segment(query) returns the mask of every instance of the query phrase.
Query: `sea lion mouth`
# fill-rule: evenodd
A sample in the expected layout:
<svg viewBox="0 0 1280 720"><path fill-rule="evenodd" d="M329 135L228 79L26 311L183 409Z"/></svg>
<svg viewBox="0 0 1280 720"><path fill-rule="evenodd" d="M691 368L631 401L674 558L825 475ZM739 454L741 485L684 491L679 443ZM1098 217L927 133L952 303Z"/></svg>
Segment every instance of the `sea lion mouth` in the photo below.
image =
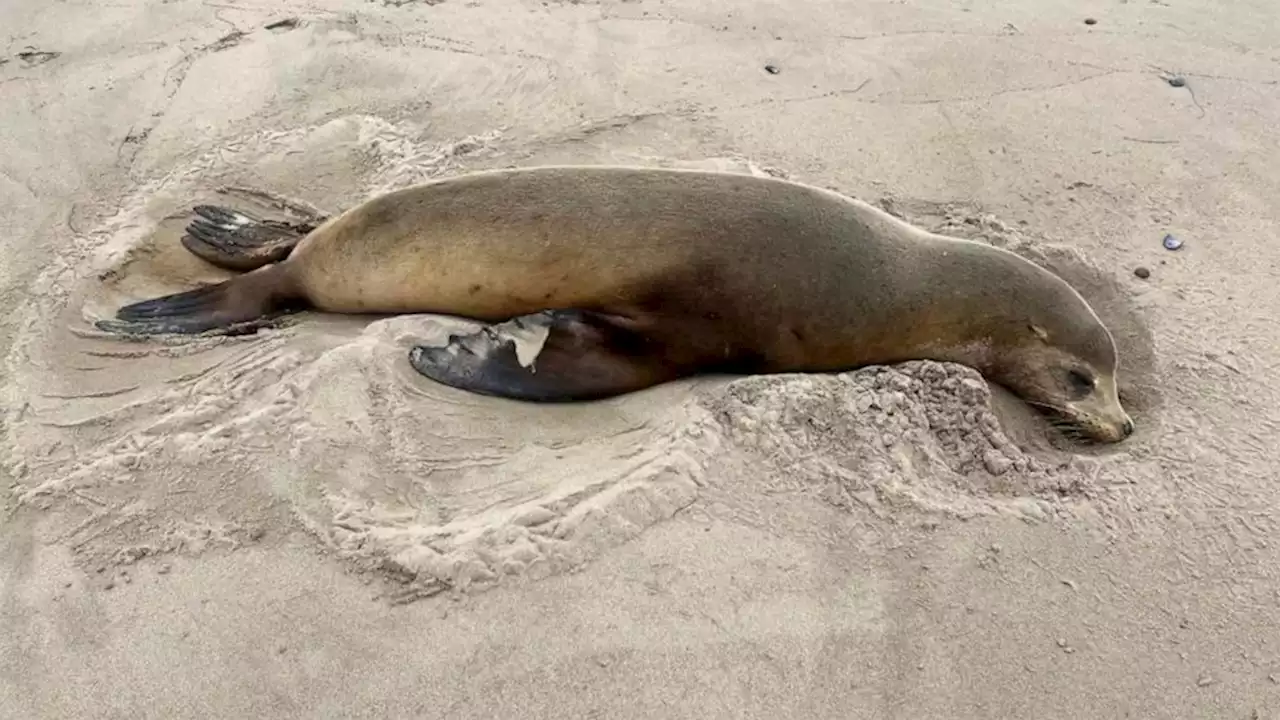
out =
<svg viewBox="0 0 1280 720"><path fill-rule="evenodd" d="M1036 403L1032 406L1064 437L1078 444L1090 446L1111 444L1122 441L1132 435L1134 428L1133 422L1127 418L1121 423L1115 426L1088 418L1064 409Z"/></svg>

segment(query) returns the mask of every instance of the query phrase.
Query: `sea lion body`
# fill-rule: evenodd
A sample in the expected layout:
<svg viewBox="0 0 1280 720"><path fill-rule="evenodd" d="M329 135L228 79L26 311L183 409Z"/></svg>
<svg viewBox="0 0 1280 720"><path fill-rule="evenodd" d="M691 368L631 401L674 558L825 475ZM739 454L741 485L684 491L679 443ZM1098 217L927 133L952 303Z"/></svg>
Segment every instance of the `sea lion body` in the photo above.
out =
<svg viewBox="0 0 1280 720"><path fill-rule="evenodd" d="M930 254L930 238L884 213L829 192L792 183L727 173L583 168L555 174L547 169L482 173L415 187L377 197L325 223L303 240L284 264L315 309L341 313L439 312L495 321L555 308L587 308L624 314L680 315L686 320L719 318L726 332L759 347L761 355L783 365L841 366L873 358L876 335L902 336L907 315L889 316L883 306L910 302L909 292L885 298L886 289L909 287L891 277L925 268L914 256ZM839 348L833 357L794 348L796 334ZM903 232L918 236L918 243L903 242ZM864 273L872 282L850 282ZM843 333L860 342L842 343Z"/></svg>
<svg viewBox="0 0 1280 720"><path fill-rule="evenodd" d="M255 323L286 304L337 313L444 313L494 323L473 336L456 337L444 348L415 347L409 360L424 375L466 390L532 400L576 400L618 394L698 372L823 372L916 358L968 364L1033 403L1068 417L1087 437L1115 442L1133 431L1115 393L1116 352L1111 336L1084 299L1060 278L1015 254L986 244L928 233L861 201L808 185L735 173L599 166L569 166L480 172L390 192L324 221L301 238L281 241L274 262L220 285L123 307L116 330L197 332ZM193 223L189 249L215 262L240 252L234 238L263 228L250 219L220 210L221 223ZM541 330L546 340L533 363L516 359L511 332Z"/></svg>

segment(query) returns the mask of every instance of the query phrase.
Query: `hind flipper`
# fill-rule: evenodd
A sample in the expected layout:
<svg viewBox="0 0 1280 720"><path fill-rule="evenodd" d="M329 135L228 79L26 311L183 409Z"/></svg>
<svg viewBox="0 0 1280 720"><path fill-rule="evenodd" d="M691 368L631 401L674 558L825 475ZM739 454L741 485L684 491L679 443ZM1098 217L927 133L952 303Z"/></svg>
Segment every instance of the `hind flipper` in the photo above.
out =
<svg viewBox="0 0 1280 720"><path fill-rule="evenodd" d="M141 338L163 335L196 335L203 334L233 336L255 334L260 330L280 325L283 319L288 313L276 313L244 322L225 324L200 318L152 319L132 321L110 320L98 320L93 324L100 330L117 335Z"/></svg>
<svg viewBox="0 0 1280 720"><path fill-rule="evenodd" d="M194 208L196 216L188 226L181 242L191 253L218 267L236 271L248 271L285 259L301 239L316 227L306 223L296 224L256 218L246 213L219 206L199 205Z"/></svg>
<svg viewBox="0 0 1280 720"><path fill-rule="evenodd" d="M236 277L224 282L130 304L119 309L114 320L99 320L94 324L101 330L117 334L141 336L164 334L199 334L214 331L218 334L247 334L278 323L281 317L304 308L290 290L287 274L278 265L268 268Z"/></svg>
<svg viewBox="0 0 1280 720"><path fill-rule="evenodd" d="M550 310L489 326L467 336L452 336L444 347L416 346L410 352L409 362L420 374L448 386L481 394L538 402L563 402L599 399L642 389L688 374L691 369L664 354L664 345L637 330L625 318L580 310ZM532 344L527 366L517 352L516 339ZM537 339L545 338L539 351Z"/></svg>

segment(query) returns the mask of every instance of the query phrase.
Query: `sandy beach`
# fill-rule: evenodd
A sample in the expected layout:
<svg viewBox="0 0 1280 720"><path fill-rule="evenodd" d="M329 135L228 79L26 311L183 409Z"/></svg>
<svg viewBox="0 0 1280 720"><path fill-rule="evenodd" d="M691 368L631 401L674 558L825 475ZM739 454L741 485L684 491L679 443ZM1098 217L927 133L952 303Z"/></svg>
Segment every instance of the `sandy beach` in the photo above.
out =
<svg viewBox="0 0 1280 720"><path fill-rule="evenodd" d="M0 717L9 718L1098 718L1280 718L1280 142L1280 11L1264 0L1183 0L731 3L724 0L112 0L7 0L0 9L0 254L3 519L0 523ZM923 228L1012 249L1071 281L1113 332L1121 357L1120 393L1139 430L1115 447L1074 446L1010 394L963 366L920 361L829 375L700 377L597 403L540 407L462 393L423 379L405 361L414 342L440 343L467 322L434 316L309 316L257 336L124 342L93 328L122 304L229 276L186 252L178 242L194 204L214 201L285 218L332 215L385 191L475 170L565 162L708 168L789 178L867 200Z"/></svg>

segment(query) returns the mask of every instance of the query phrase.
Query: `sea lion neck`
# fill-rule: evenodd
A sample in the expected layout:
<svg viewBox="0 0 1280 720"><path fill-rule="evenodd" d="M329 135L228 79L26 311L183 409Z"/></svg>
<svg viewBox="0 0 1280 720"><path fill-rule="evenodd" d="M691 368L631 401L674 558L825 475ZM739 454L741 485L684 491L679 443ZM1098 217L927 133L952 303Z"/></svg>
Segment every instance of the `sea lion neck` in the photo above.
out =
<svg viewBox="0 0 1280 720"><path fill-rule="evenodd" d="M898 327L884 329L898 334L894 350L902 355L967 365L983 373L997 373L1000 360L1009 349L1026 342L1034 318L1055 311L1046 307L1043 271L1031 262L1011 252L975 241L934 235L924 240L930 245L926 260L912 264L912 271L922 275L911 285L916 290L904 305L912 308L909 317L900 317Z"/></svg>

